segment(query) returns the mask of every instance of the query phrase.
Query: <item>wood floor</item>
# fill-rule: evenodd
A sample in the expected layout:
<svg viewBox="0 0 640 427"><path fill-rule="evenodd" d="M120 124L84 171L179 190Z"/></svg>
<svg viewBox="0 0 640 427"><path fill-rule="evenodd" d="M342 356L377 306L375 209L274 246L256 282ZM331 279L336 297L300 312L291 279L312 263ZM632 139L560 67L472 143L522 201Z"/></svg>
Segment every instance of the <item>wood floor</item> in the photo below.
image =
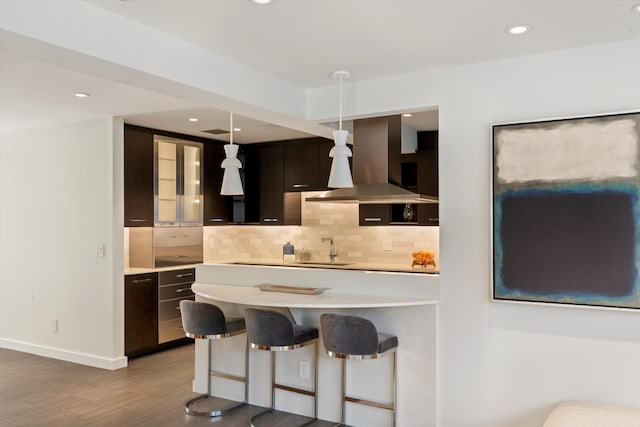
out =
<svg viewBox="0 0 640 427"><path fill-rule="evenodd" d="M188 345L132 360L127 368L114 371L109 371L4 349L0 349L0 427L27 426L50 426L71 427L75 426L116 427L201 426L214 424L218 427L250 426L250 417L264 409L259 407L248 405L220 418L196 417L184 414L184 402L195 395L191 390L193 371L194 345ZM300 425L306 418L290 414L277 412L260 421L259 426L284 427ZM309 425L313 427L330 427L335 423L317 421Z"/></svg>

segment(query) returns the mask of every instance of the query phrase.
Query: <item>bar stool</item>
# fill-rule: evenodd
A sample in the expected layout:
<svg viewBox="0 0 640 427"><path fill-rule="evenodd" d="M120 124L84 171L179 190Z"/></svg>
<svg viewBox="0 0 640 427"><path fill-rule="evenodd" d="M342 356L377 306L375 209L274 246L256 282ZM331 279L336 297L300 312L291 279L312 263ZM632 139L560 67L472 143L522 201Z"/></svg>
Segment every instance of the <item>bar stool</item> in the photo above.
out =
<svg viewBox="0 0 640 427"><path fill-rule="evenodd" d="M341 370L341 391L342 397L341 420L340 426L344 426L346 406L347 402L360 404L390 410L393 414L393 426L396 426L397 386L397 363L396 352L398 345L397 337L389 334L379 333L371 321L357 316L324 313L320 316L322 336L326 352L331 357L342 359ZM369 400L351 397L346 395L346 360L357 360L376 359L389 354L393 355L393 395L391 403L380 403Z"/></svg>
<svg viewBox="0 0 640 427"><path fill-rule="evenodd" d="M240 317L226 317L220 308L212 304L186 300L181 300L180 306L183 328L187 337L197 339L218 340L241 334L246 332L245 320ZM248 380L249 374L248 343L245 350L245 376L241 377L213 370L211 364L211 340L207 347L207 364L209 375L245 383L245 400L234 405L223 409L213 409L209 411L199 411L191 408L194 403L207 399L211 396L211 382L209 377L207 381L207 393L189 400L185 405L185 412L190 415L216 417L220 416L234 409L247 404L248 398Z"/></svg>
<svg viewBox="0 0 640 427"><path fill-rule="evenodd" d="M318 347L317 343L319 335L317 328L294 324L285 314L271 310L248 308L244 312L247 325L249 343L252 349L270 351L271 399L271 407L265 411L259 413L251 418L251 426L255 427L255 421L261 417L274 411L275 407L275 393L276 389L297 393L313 397L313 419L301 425L308 425L317 419L317 377L318 373L317 364ZM314 363L314 387L313 391L277 384L276 379L275 352L293 350L307 346L315 344Z"/></svg>

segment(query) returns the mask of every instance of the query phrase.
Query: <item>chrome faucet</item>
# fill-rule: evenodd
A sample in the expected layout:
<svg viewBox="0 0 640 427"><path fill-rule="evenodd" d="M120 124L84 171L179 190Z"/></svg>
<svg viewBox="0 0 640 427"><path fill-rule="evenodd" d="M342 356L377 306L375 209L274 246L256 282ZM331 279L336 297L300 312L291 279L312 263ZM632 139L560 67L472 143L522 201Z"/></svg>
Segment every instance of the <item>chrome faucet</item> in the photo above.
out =
<svg viewBox="0 0 640 427"><path fill-rule="evenodd" d="M329 258L331 263L335 262L335 258L338 256L337 252L335 248L334 242L332 237L322 237L320 242L324 242L329 241L330 243L330 247Z"/></svg>

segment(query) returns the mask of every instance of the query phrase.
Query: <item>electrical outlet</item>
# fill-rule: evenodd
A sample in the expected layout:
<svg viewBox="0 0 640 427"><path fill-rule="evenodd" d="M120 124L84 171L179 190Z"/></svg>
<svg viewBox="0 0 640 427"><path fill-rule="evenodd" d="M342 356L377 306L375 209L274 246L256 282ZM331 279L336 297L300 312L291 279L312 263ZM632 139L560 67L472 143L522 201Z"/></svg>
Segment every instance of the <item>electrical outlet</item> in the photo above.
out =
<svg viewBox="0 0 640 427"><path fill-rule="evenodd" d="M305 379L309 379L310 377L310 365L309 361L305 360L301 360L300 362L299 360L299 377Z"/></svg>
<svg viewBox="0 0 640 427"><path fill-rule="evenodd" d="M209 240L209 248L214 248L215 246L215 239L212 237L210 237Z"/></svg>
<svg viewBox="0 0 640 427"><path fill-rule="evenodd" d="M105 256L105 245L103 244L97 244L96 249L95 256L99 258L104 258Z"/></svg>
<svg viewBox="0 0 640 427"><path fill-rule="evenodd" d="M51 332L52 332L56 333L58 330L58 323L57 319L51 319Z"/></svg>
<svg viewBox="0 0 640 427"><path fill-rule="evenodd" d="M392 249L392 241L390 240L383 240L382 243L382 250L385 251L391 251Z"/></svg>

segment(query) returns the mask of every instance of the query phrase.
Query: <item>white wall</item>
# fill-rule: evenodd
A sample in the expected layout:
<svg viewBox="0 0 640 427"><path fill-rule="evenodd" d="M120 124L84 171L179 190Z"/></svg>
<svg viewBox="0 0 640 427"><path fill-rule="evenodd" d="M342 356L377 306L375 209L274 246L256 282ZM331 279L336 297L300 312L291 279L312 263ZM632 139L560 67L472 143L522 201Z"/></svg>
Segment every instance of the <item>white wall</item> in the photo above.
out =
<svg viewBox="0 0 640 427"><path fill-rule="evenodd" d="M637 82L640 71L640 40L439 70L362 83L353 88L356 115L395 110L400 106L411 108L439 105L441 295L439 339L439 425L451 427L539 427L553 404L566 399L587 399L640 407L640 312L619 311L522 304L494 303L489 300L491 281L490 228L491 124L634 110L640 110L640 87ZM327 97L323 90L310 91L310 105L314 106L312 117L329 116L332 107L315 101Z"/></svg>
<svg viewBox="0 0 640 427"><path fill-rule="evenodd" d="M114 187L114 129L121 129L121 124L111 119L98 119L84 122L0 135L0 346L111 369L127 364L123 355L123 333L121 319L114 321L114 314L122 316L122 236L121 204L113 202L121 199L122 191ZM105 258L96 258L95 253L97 244L105 244ZM58 331L52 332L51 319L58 319ZM118 234L113 230L119 221Z"/></svg>

